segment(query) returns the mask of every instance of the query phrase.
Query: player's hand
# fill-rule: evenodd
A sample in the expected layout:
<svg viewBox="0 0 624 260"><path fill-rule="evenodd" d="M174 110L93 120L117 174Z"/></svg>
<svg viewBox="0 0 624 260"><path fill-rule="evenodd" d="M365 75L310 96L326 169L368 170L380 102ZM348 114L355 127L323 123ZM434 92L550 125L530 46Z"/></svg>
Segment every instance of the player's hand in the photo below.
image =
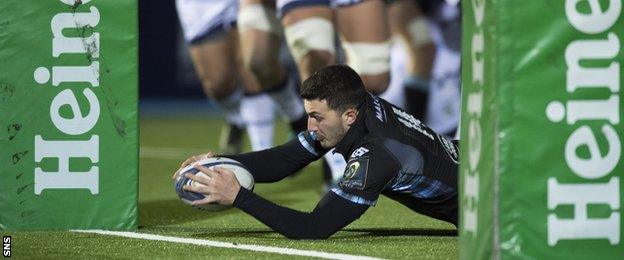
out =
<svg viewBox="0 0 624 260"><path fill-rule="evenodd" d="M190 191L202 194L206 196L204 199L193 201L192 204L198 206L216 202L223 205L232 205L241 187L233 171L224 168L214 167L210 169L201 165L195 165L194 167L208 176L209 177L202 176L198 176L194 174L185 174L186 177L202 185L196 186L187 185L183 186L184 190Z"/></svg>
<svg viewBox="0 0 624 260"><path fill-rule="evenodd" d="M187 166L200 160L215 157L215 154L211 151L207 152L209 153L195 155L190 157L183 162L180 166L178 170L175 171L172 177L173 180L174 178L174 181L177 175L178 175L180 170Z"/></svg>

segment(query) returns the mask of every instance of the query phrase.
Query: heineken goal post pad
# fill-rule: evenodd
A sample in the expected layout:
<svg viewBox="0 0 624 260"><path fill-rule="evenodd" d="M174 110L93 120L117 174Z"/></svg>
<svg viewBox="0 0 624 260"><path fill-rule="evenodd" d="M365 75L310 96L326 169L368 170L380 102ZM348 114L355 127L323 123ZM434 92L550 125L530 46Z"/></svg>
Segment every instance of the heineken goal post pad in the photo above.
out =
<svg viewBox="0 0 624 260"><path fill-rule="evenodd" d="M463 13L461 154L460 175L460 259L620 259L624 256L623 205L624 156L622 150L624 131L622 93L624 22L622 0L509 1L468 0L462 2Z"/></svg>
<svg viewBox="0 0 624 260"><path fill-rule="evenodd" d="M138 158L138 123L137 118L138 78L138 47L137 2L133 0L116 1L106 0L3 0L0 4L0 230L43 230L98 229L129 230L137 228Z"/></svg>

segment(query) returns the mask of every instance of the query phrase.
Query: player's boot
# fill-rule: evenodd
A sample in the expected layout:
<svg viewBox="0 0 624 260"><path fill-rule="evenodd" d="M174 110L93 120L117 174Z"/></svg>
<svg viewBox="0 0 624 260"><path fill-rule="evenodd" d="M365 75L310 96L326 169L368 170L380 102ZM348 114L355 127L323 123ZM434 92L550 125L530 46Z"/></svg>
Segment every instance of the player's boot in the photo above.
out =
<svg viewBox="0 0 624 260"><path fill-rule="evenodd" d="M244 129L236 125L228 124L222 130L219 146L222 153L227 154L238 154L242 152L243 137Z"/></svg>

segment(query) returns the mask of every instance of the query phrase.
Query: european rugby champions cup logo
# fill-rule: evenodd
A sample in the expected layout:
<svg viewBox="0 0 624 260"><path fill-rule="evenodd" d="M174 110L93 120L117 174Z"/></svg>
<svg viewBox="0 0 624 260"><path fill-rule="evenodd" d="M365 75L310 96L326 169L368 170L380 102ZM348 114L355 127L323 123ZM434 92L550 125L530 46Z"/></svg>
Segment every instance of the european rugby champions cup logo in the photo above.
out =
<svg viewBox="0 0 624 260"><path fill-rule="evenodd" d="M359 168L360 167L360 163L356 161L356 162L351 163L348 167L344 174L344 179L351 179L355 174Z"/></svg>

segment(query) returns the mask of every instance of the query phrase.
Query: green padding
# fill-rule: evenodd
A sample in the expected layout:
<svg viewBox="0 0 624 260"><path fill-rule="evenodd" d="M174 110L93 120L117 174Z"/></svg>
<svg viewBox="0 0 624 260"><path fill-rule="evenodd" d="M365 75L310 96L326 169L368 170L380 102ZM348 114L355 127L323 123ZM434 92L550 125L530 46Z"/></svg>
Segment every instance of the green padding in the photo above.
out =
<svg viewBox="0 0 624 260"><path fill-rule="evenodd" d="M122 230L137 229L138 146L137 103L138 86L137 29L137 1L82 0L80 5L73 0L27 1L0 1L0 127L0 229L17 230L113 229Z"/></svg>
<svg viewBox="0 0 624 260"><path fill-rule="evenodd" d="M621 1L493 1L463 1L463 79L461 162L461 223L469 221L471 212L476 212L478 226L460 225L460 255L462 259L484 259L489 258L522 259L618 259L624 255L624 232L622 227L624 163L622 148L624 132L621 79L623 71L620 65L624 59L621 44L624 34L624 21ZM482 24L477 23L480 12L479 3L485 5ZM479 52L479 36L482 32L484 50ZM478 64L482 59L484 63L481 75ZM470 182L474 176L478 176L478 182ZM481 114L476 113L479 103ZM475 197L471 190L478 190ZM477 98L482 93L482 102Z"/></svg>

